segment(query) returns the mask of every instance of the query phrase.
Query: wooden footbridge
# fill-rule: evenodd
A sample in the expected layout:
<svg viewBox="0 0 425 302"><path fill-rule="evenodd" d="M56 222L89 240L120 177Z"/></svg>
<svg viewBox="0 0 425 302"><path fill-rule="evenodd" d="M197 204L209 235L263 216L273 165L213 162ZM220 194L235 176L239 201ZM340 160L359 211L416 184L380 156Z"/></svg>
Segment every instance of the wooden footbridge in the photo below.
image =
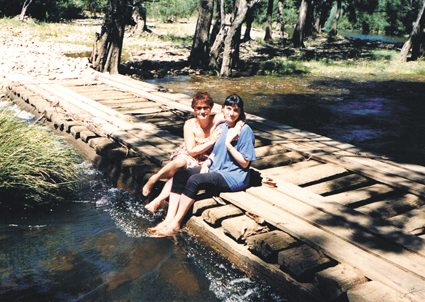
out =
<svg viewBox="0 0 425 302"><path fill-rule="evenodd" d="M201 195L194 205L193 214L186 223L187 229L250 275L260 279L279 289L293 301L425 301L425 167L399 164L379 155L371 154L345 143L248 114L247 121L255 133L257 161L252 165L263 179L244 192L222 193L218 198ZM116 185L137 192L149 176L168 160L169 155L182 141L182 125L191 114L190 97L120 75L93 74L79 79L45 81L22 77L9 77L7 86L10 95L16 103L43 117L58 130L69 134L97 153L92 159L98 167L114 180Z"/></svg>

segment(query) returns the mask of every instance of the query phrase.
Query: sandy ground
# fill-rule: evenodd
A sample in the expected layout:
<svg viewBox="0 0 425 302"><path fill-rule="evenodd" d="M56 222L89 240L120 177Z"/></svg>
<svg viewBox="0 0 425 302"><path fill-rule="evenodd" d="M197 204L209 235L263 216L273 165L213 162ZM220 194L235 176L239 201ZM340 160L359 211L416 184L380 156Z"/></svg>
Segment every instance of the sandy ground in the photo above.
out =
<svg viewBox="0 0 425 302"><path fill-rule="evenodd" d="M63 55L66 53L77 53L92 50L87 47L71 44L62 44L50 42L38 42L33 40L29 34L21 33L13 37L7 30L0 33L0 77L3 78L12 75L25 75L33 77L39 77L47 79L65 78L72 77L78 77L89 65L88 58L73 58Z"/></svg>

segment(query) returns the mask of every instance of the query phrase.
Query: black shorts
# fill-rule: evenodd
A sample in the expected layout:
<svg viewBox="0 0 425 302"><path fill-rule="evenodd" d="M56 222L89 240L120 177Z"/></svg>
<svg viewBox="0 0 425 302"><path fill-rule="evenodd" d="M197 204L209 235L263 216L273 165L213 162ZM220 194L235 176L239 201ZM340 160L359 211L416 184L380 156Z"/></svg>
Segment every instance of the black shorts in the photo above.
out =
<svg viewBox="0 0 425 302"><path fill-rule="evenodd" d="M216 172L200 173L201 166L197 166L192 168L184 169L178 171L174 174L172 187L171 192L178 194L183 194L187 196L192 199L195 199L197 194L199 190L211 190L217 192L230 192L231 190L225 180L221 174Z"/></svg>

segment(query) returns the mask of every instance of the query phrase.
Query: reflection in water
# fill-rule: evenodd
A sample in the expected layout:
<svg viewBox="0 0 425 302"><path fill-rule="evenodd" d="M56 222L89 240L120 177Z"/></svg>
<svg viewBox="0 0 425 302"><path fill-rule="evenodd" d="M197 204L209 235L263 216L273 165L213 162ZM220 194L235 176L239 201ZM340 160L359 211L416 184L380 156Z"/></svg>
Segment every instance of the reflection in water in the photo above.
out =
<svg viewBox="0 0 425 302"><path fill-rule="evenodd" d="M111 187L105 183L95 171L84 167L87 173L92 174L93 180L81 191L80 200L53 208L47 213L26 213L18 215L3 212L0 216L0 301L193 301L285 301L269 288L254 282L238 271L207 248L199 244L190 236L184 233L174 239L166 238L153 238L146 236L145 229L162 219L163 213L151 214L136 200L125 192Z"/></svg>
<svg viewBox="0 0 425 302"><path fill-rule="evenodd" d="M375 75L364 75L360 78L327 77L314 75L273 77L269 76L260 76L225 79L209 76L192 76L170 77L148 81L152 83L160 84L174 91L192 95L197 91L202 90L210 92L217 104L221 104L227 95L237 93L244 99L247 112L290 126L322 135L338 141L352 144L364 150L387 156L397 161L425 165L425 143L422 136L425 131L425 120L423 116L425 112L425 92L423 88L425 76L418 74L409 78L405 76L399 80L389 79Z"/></svg>

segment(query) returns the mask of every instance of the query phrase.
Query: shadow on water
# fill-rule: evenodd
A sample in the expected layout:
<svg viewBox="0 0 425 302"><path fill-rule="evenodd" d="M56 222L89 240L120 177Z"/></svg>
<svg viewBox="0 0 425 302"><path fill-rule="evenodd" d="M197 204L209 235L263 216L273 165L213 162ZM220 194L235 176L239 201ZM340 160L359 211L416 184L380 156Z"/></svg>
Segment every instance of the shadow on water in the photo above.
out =
<svg viewBox="0 0 425 302"><path fill-rule="evenodd" d="M146 235L146 228L153 225L163 218L162 211L154 215L147 212L139 201L125 192L114 188L107 184L92 170L88 169L95 177L80 194L80 200L52 208L49 213L0 214L0 301L210 301L285 301L265 286L252 281L210 250L197 243L194 239L184 234L175 238L153 238Z"/></svg>
<svg viewBox="0 0 425 302"><path fill-rule="evenodd" d="M311 76L289 77L278 77L260 76L244 78L224 79L205 76L189 76L171 77L149 81L192 96L196 91L203 90L210 92L217 104L221 103L228 94L235 93L240 94L245 101L247 112L264 117L277 122L332 138L338 141L349 143L368 151L388 156L397 161L425 165L425 144L422 137L425 127L423 116L425 109L425 91L423 87L425 80L423 76L408 79L396 80L382 79L378 76L366 75L361 79L349 79Z"/></svg>

